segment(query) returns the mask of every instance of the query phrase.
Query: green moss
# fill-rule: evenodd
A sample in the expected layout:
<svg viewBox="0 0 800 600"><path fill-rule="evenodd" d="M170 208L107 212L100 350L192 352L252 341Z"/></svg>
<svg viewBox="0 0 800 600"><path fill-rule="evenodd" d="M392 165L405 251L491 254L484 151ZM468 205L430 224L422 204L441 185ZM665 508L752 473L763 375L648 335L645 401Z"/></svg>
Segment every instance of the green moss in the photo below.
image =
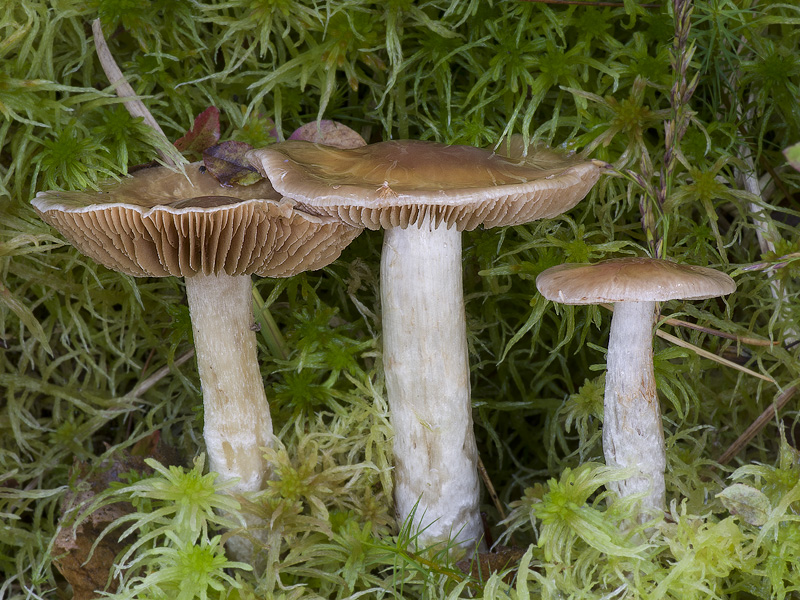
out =
<svg viewBox="0 0 800 600"><path fill-rule="evenodd" d="M198 113L213 104L221 110L223 136L263 145L318 116L340 120L373 141L409 137L489 146L508 133L587 153L616 167L570 215L529 226L465 233L464 271L475 422L481 457L508 519L484 499L492 534L523 549L519 566L477 580L457 569L446 547L416 548L416 532L393 522L391 428L382 382L378 278L381 232L365 232L331 268L282 281L256 280L262 369L281 444L269 452L280 474L262 494L230 504L198 461L192 468L159 466L154 476L115 486L101 498L130 500L128 570L118 597L165 598L527 597L538 598L790 598L800 595L798 505L797 413L790 402L780 413L785 442L774 419L725 467L714 463L777 395L800 378L796 345L755 346L700 331L660 325L684 340L774 377L778 387L656 340L656 361L668 450L667 494L672 503L665 518L625 531L631 501L615 501L604 493L603 483L620 475L592 462L601 459L602 381L610 313L598 307L555 307L536 294L534 276L553 264L651 252L736 273L739 291L725 300L662 305L662 316L686 319L735 336L790 341L797 338L796 226L800 174L786 167L781 151L800 139L797 9L789 3L696 2L690 20L682 19L674 4L646 10L636 4L597 7L537 2L218 0L144 3L132 0L20 0L0 15L0 597L69 598L71 591L53 564L51 545L74 459L96 464L156 432L188 463L202 453L200 388L193 362L177 363L192 347L182 284L170 278L137 280L108 271L75 251L36 217L28 202L39 189L83 189L153 158L159 142L141 122L130 117L109 88L94 52L89 21L100 17L116 61L171 140L184 134ZM250 568L224 557L218 507L233 518L254 513L272 525L256 542L262 552ZM734 482L749 486L769 500L768 518L759 527L730 512L718 494ZM762 197L742 187L742 176L750 173L764 184ZM165 366L167 374L141 385Z"/></svg>

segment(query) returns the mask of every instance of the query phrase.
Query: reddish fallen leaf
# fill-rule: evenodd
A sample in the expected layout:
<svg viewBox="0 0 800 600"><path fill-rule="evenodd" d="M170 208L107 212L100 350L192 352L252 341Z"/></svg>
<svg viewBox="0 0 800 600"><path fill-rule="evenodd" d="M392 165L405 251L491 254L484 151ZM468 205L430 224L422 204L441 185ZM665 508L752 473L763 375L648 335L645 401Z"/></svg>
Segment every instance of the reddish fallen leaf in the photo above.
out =
<svg viewBox="0 0 800 600"><path fill-rule="evenodd" d="M208 171L224 186L240 185L245 186L253 184L262 179L261 175L251 166L245 157L246 152L253 148L248 144L237 141L226 141L206 149L203 153L203 162Z"/></svg>
<svg viewBox="0 0 800 600"><path fill-rule="evenodd" d="M330 120L323 120L308 123L295 130L288 139L295 140L307 141L345 149L355 148L366 145L366 141L354 130L340 123Z"/></svg>
<svg viewBox="0 0 800 600"><path fill-rule="evenodd" d="M471 576L479 581L486 581L493 574L507 569L518 564L525 553L525 550L517 547L512 547L500 546L489 552L478 552L476 556L472 558L465 558L455 564L463 572ZM507 574L504 578L505 583L511 584L516 574L516 568Z"/></svg>
<svg viewBox="0 0 800 600"><path fill-rule="evenodd" d="M220 137L220 112L216 107L211 106L198 115L195 119L191 130L177 140L174 144L176 148L185 154L194 154L197 156L201 155L206 149L217 143Z"/></svg>
<svg viewBox="0 0 800 600"><path fill-rule="evenodd" d="M84 518L75 527L75 519L95 500L96 496L107 489L112 481L120 481L123 473L134 471L144 475L152 474L153 470L144 463L144 456L152 456L164 464L175 464L176 452L160 444L157 432L136 445L131 452L119 452L103 462L99 467L91 468L87 463L75 462L69 479L73 482L70 490L61 501L61 516L53 545L54 565L73 588L73 600L89 600L101 597L103 591L114 593L117 588L117 582L110 579L115 559L132 540L119 541L119 531L111 531L97 541L107 526L117 519L134 511L129 503L121 502L101 507ZM150 452L143 456L137 452Z"/></svg>

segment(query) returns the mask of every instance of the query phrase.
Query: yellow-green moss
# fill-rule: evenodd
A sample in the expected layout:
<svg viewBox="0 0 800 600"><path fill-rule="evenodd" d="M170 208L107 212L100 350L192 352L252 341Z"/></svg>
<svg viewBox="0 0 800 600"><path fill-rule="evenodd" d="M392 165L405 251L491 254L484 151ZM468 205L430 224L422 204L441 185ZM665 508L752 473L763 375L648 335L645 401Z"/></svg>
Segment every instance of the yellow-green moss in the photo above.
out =
<svg viewBox="0 0 800 600"><path fill-rule="evenodd" d="M654 8L629 0L614 7L496 0L92 0L19 0L0 10L0 598L69 598L50 549L73 460L95 466L155 432L181 455L185 467L160 467L152 477L116 485L106 497L133 500L131 564L119 596L143 598L551 598L622 599L791 598L800 594L800 491L794 450L797 413L790 402L780 415L787 442L781 443L775 419L725 468L714 462L777 395L800 377L796 347L746 345L702 331L661 326L689 342L773 376L776 386L657 341L656 368L665 415L670 511L664 520L621 534L629 505L603 496L603 483L616 475L599 466L601 413L596 406L610 314L602 308L555 307L536 295L534 276L553 264L656 251L670 258L736 271L739 291L724 301L663 305L662 312L737 336L790 341L798 332L796 236L800 174L788 167L780 150L800 140L797 8L792 3L700 1L676 23L673 2ZM263 494L223 508L231 514L255 512L274 525L251 571L224 558L213 509L226 495L187 493L213 483L192 460L202 453L200 390L193 362L174 363L192 347L181 282L170 278L137 280L110 272L74 251L36 217L28 202L38 189L91 187L155 156L158 139L120 106L95 57L89 22L102 18L112 54L171 140L183 135L197 114L213 103L222 111L223 137L268 144L273 121L281 137L316 116L340 120L374 141L400 136L489 146L510 132L590 154L616 167L569 216L524 227L466 233L464 267L476 429L482 460L509 517L504 521L487 496L484 507L493 534L523 547L520 567L479 580L459 572L445 548L415 549L415 533L393 523L390 421L383 394L377 276L381 234L365 233L329 269L283 281L257 280L258 309L268 308L278 332L259 338L263 371L282 445L271 451L280 475ZM730 513L718 494L735 480L765 495L771 504L767 522L758 526ZM740 183L750 170L766 184L761 199ZM140 384L165 365L170 371L140 394ZM757 233L774 245L763 256Z"/></svg>

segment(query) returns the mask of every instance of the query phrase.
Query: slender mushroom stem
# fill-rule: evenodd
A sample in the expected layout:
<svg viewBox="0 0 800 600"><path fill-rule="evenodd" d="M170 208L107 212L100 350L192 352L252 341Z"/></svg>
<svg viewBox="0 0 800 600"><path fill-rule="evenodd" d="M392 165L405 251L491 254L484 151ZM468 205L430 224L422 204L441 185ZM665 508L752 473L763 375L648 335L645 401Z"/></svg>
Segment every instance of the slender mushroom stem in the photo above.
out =
<svg viewBox="0 0 800 600"><path fill-rule="evenodd" d="M665 509L665 488L664 475L666 464L662 419L656 391L653 361L653 327L655 302L617 302L614 307L609 340L604 408L603 445L607 465L624 468L634 467L638 473L628 479L610 484L611 488L622 497L642 493L647 494L642 503L643 513Z"/></svg>
<svg viewBox="0 0 800 600"><path fill-rule="evenodd" d="M471 411L466 325L462 286L461 233L445 224L435 227L426 219L418 226L388 228L385 233L381 264L381 285L384 361L387 391L394 429L395 503L399 521L404 522L413 513L412 533L421 532L418 541L425 543L450 539L460 545L476 545L482 536L482 525L478 509L479 489L476 446Z"/></svg>
<svg viewBox="0 0 800 600"><path fill-rule="evenodd" d="M219 473L222 481L238 478L240 482L230 490L235 493L260 490L268 474L268 467L260 448L271 445L273 431L269 408L257 359L257 347L253 323L251 280L249 276L232 276L224 274L216 275L197 275L185 279L204 403L205 426L204 433L210 469Z"/></svg>

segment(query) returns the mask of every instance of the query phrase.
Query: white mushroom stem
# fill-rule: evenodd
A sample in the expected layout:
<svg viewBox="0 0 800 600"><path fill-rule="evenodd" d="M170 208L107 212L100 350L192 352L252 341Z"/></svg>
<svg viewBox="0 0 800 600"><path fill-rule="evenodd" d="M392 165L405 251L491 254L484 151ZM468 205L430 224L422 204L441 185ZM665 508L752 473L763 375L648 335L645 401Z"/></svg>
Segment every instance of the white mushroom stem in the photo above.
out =
<svg viewBox="0 0 800 600"><path fill-rule="evenodd" d="M653 327L655 302L618 302L614 306L608 349L606 383L604 404L603 445L607 465L624 468L634 467L636 474L625 480L613 483L608 486L622 497L642 493L646 494L641 506L643 513L665 510L665 488L664 475L666 464L662 419L656 391L653 361Z"/></svg>
<svg viewBox="0 0 800 600"><path fill-rule="evenodd" d="M427 219L419 226L388 228L385 233L381 265L381 290L383 321L383 359L388 397L394 430L395 489L394 494L398 520L404 524L413 512L412 535L419 533L417 540L421 546L449 539L462 546L473 547L481 542L482 524L478 508L479 488L477 469L477 449L474 436L471 408L465 314L462 289L461 234L454 228L448 230L444 224L435 229Z"/></svg>
<svg viewBox="0 0 800 600"><path fill-rule="evenodd" d="M186 289L190 311L198 366L204 402L205 438L210 469L219 473L221 482L236 478L240 481L229 491L236 493L260 490L269 473L260 448L271 445L273 431L269 408L257 360L255 332L253 328L252 295L250 276L199 275L185 278Z"/></svg>

